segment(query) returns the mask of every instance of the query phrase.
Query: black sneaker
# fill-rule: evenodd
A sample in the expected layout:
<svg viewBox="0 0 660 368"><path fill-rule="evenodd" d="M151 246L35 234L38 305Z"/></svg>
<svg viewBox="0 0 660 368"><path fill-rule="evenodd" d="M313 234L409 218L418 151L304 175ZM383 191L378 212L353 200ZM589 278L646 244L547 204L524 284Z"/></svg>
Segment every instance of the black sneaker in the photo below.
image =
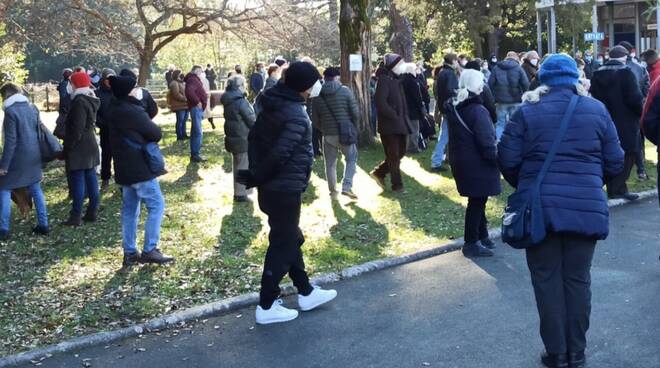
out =
<svg viewBox="0 0 660 368"><path fill-rule="evenodd" d="M173 262L175 258L163 255L160 250L156 248L150 252L142 253L140 260L141 263L162 264Z"/></svg>
<svg viewBox="0 0 660 368"><path fill-rule="evenodd" d="M448 168L444 166L441 165L441 166L431 168L431 172L437 173L446 172L448 171Z"/></svg>
<svg viewBox="0 0 660 368"><path fill-rule="evenodd" d="M541 356L541 361L544 366L550 368L567 368L569 367L567 355L565 354L551 354L544 352Z"/></svg>
<svg viewBox="0 0 660 368"><path fill-rule="evenodd" d="M96 222L98 215L98 209L88 207L86 212L82 219L85 222Z"/></svg>
<svg viewBox="0 0 660 368"><path fill-rule="evenodd" d="M123 267L130 267L136 265L140 263L141 256L139 252L135 252L137 253L125 253L123 259L123 264L122 262Z"/></svg>
<svg viewBox="0 0 660 368"><path fill-rule="evenodd" d="M462 249L463 256L470 258L475 257L491 257L495 254L490 250L478 243L465 243Z"/></svg>
<svg viewBox="0 0 660 368"><path fill-rule="evenodd" d="M568 356L569 367L572 368L581 368L585 367L586 361L585 353L584 350L583 351L574 353L569 353Z"/></svg>
<svg viewBox="0 0 660 368"><path fill-rule="evenodd" d="M37 226L32 229L32 233L38 235L46 236L50 233L50 229L47 227Z"/></svg>
<svg viewBox="0 0 660 368"><path fill-rule="evenodd" d="M387 186L384 178L378 175L374 172L371 172L370 175L376 182L381 188L381 189L386 190Z"/></svg>
<svg viewBox="0 0 660 368"><path fill-rule="evenodd" d="M191 162L196 163L200 163L208 161L205 157L201 156L192 156L190 160Z"/></svg>
<svg viewBox="0 0 660 368"><path fill-rule="evenodd" d="M496 248L496 244L489 238L485 238L485 239L480 240L481 245L491 250Z"/></svg>
<svg viewBox="0 0 660 368"><path fill-rule="evenodd" d="M643 172L638 174L638 178L640 181L644 181L649 180L649 177L646 172Z"/></svg>

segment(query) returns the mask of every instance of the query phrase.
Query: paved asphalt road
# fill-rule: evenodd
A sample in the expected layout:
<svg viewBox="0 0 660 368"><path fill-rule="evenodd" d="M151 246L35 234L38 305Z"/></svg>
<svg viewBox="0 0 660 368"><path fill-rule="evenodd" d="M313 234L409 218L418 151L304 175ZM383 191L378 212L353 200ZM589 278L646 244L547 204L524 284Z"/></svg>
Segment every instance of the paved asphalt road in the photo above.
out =
<svg viewBox="0 0 660 368"><path fill-rule="evenodd" d="M193 327L164 331L114 344L53 357L44 361L42 367L242 367L443 367L539 367L538 356L543 346L537 332L538 319L524 253L500 245L494 258L474 261L466 259L457 252L340 282L334 286L340 294L335 302L316 311L303 313L299 319L287 324L255 327L253 308L210 319ZM656 199L646 201L613 209L610 239L598 245L593 270L593 310L588 352L589 368L660 368L660 212Z"/></svg>

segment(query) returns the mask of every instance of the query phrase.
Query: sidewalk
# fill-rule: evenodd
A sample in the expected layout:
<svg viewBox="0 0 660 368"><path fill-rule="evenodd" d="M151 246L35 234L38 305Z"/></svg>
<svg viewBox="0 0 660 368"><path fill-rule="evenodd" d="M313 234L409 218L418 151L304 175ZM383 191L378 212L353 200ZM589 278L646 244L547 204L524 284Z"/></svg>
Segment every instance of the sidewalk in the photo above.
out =
<svg viewBox="0 0 660 368"><path fill-rule="evenodd" d="M316 311L301 314L299 319L287 324L255 327L253 308L211 319L195 326L161 332L107 346L100 346L43 360L41 367L255 367L458 367L462 368L503 367L539 367L538 356L543 348L538 332L538 319L524 254L501 244L494 258L472 261L455 252L399 267L369 274L334 284L340 295L335 302ZM599 244L593 267L593 306L588 355L590 367L609 368L660 367L660 221L657 198L612 209L610 240ZM289 299L286 304L295 306L295 301Z"/></svg>

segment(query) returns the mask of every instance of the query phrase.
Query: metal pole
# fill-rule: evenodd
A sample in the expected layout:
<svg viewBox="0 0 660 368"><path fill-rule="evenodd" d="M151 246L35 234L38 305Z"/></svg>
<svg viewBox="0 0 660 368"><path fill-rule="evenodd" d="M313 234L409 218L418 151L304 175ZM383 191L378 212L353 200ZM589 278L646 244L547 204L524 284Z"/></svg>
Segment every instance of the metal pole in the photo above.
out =
<svg viewBox="0 0 660 368"><path fill-rule="evenodd" d="M555 9L553 5L550 9L551 27L551 37L550 37L552 41L551 46L551 53L556 53L557 51L556 30L556 20Z"/></svg>
<svg viewBox="0 0 660 368"><path fill-rule="evenodd" d="M660 50L660 0L656 1L656 50Z"/></svg>
<svg viewBox="0 0 660 368"><path fill-rule="evenodd" d="M593 8L592 21L592 31L595 35L598 31L598 21L597 6L594 2ZM593 44L593 55L594 59L597 59L598 53L598 40L594 37Z"/></svg>
<svg viewBox="0 0 660 368"><path fill-rule="evenodd" d="M610 2L611 3L608 3L609 22L608 26L609 40L609 46L610 50L614 45L615 47L614 24L614 4Z"/></svg>
<svg viewBox="0 0 660 368"><path fill-rule="evenodd" d="M547 45L547 51L548 53L552 53L552 48L551 29L551 18L548 13L546 19L546 25Z"/></svg>
<svg viewBox="0 0 660 368"><path fill-rule="evenodd" d="M536 11L537 23L537 42L538 48L537 52L538 52L540 56L543 56L542 34L542 16L540 11Z"/></svg>
<svg viewBox="0 0 660 368"><path fill-rule="evenodd" d="M641 50L640 43L640 19L639 8L637 3L634 4L635 16L635 48L638 52L638 55Z"/></svg>

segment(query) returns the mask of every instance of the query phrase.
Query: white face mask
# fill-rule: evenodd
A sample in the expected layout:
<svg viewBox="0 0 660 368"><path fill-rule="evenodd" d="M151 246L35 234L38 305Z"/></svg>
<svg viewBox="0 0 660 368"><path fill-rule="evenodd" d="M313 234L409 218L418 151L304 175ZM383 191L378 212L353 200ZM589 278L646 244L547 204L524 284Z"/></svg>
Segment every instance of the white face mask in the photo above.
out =
<svg viewBox="0 0 660 368"><path fill-rule="evenodd" d="M636 53L631 53L630 56L631 58L635 58L636 57Z"/></svg>
<svg viewBox="0 0 660 368"><path fill-rule="evenodd" d="M129 94L129 96L131 96L141 101L143 98L143 92L142 88L138 87L135 87Z"/></svg>
<svg viewBox="0 0 660 368"><path fill-rule="evenodd" d="M530 61L530 62L533 66L537 66L538 62L538 59L533 59L531 60Z"/></svg>
<svg viewBox="0 0 660 368"><path fill-rule="evenodd" d="M322 88L322 85L320 81L316 81L316 82L312 87L310 91L310 95L309 96L310 98L314 98L319 96Z"/></svg>
<svg viewBox="0 0 660 368"><path fill-rule="evenodd" d="M74 89L71 82L69 81L66 86L66 90L69 95L73 94L74 90Z"/></svg>
<svg viewBox="0 0 660 368"><path fill-rule="evenodd" d="M393 68L392 72L397 75L400 75L404 73L405 69L405 64L406 63L400 62Z"/></svg>

